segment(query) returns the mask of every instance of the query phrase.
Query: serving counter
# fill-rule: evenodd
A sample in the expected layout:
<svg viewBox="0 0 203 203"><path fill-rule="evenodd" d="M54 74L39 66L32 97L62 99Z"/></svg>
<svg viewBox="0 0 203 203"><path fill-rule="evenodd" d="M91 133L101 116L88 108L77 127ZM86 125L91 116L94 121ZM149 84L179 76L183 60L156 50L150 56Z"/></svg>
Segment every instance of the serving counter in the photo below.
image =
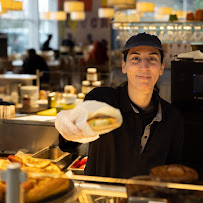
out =
<svg viewBox="0 0 203 203"><path fill-rule="evenodd" d="M12 119L0 119L0 153L15 154L19 150L23 150L28 153L34 153L48 146L55 144L57 144L58 140L58 132L55 128L54 124L55 116L47 116L29 115L25 115L21 114Z"/></svg>

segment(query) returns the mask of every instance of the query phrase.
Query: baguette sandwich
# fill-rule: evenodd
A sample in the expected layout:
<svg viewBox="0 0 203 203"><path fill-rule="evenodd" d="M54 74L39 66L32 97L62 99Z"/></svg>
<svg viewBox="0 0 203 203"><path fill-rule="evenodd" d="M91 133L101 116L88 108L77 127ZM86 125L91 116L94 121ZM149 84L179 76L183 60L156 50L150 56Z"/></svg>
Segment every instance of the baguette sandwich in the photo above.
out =
<svg viewBox="0 0 203 203"><path fill-rule="evenodd" d="M119 124L116 122L116 118L108 117L97 117L95 118L90 119L86 122L89 124L93 131L96 131L94 132L104 130L111 129L117 126Z"/></svg>

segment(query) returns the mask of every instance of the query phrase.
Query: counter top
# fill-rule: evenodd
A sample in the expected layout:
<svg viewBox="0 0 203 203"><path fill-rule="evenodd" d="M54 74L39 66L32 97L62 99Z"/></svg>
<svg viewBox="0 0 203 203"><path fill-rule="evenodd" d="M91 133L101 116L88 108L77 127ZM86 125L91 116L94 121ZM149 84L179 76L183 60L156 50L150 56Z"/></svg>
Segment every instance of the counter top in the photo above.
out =
<svg viewBox="0 0 203 203"><path fill-rule="evenodd" d="M9 119L2 119L1 122L4 123L11 124L15 124L32 125L49 126L54 126L54 124L56 116L46 116L34 115L18 114L15 118Z"/></svg>
<svg viewBox="0 0 203 203"><path fill-rule="evenodd" d="M24 74L0 74L0 79L5 79L14 80L18 79L23 80L33 80L37 79L37 76L36 75Z"/></svg>

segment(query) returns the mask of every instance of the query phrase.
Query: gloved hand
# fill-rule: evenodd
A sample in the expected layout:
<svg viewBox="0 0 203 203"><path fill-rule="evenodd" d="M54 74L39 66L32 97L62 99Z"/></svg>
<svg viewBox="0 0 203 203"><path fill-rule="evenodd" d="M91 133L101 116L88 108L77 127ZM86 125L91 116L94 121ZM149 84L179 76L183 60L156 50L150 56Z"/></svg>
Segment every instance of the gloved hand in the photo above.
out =
<svg viewBox="0 0 203 203"><path fill-rule="evenodd" d="M77 142L83 143L87 143L95 140L99 138L99 135L93 134L89 136L87 136L83 135L82 131L75 125L75 121L79 119L80 116L84 117L85 113L84 113L82 108L76 108L78 109L70 110L63 110L58 113L56 117L55 124L56 129L57 129L62 136L67 140Z"/></svg>
<svg viewBox="0 0 203 203"><path fill-rule="evenodd" d="M55 124L56 129L58 130L63 137L67 140L83 143L85 143L93 141L99 138L99 135L108 133L109 132L119 127L122 123L122 116L119 109L117 109L103 102L95 101L96 100L91 100L89 101L85 101L82 103L76 106L74 109L70 110L64 110L58 113L56 117ZM103 129L104 130L95 131L91 128L87 121L88 119L97 117L101 115L105 117L105 116L109 117L108 116L112 117L116 119L116 125L112 125L112 127L111 128Z"/></svg>

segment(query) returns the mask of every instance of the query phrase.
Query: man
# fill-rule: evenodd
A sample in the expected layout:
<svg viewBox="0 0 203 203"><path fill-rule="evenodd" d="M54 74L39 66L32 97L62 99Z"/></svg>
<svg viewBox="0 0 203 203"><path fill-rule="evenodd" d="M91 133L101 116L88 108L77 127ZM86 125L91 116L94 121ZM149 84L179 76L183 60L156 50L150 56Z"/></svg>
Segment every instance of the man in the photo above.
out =
<svg viewBox="0 0 203 203"><path fill-rule="evenodd" d="M41 50L44 51L48 51L53 49L50 47L50 42L52 38L52 34L49 34L47 39L43 44Z"/></svg>
<svg viewBox="0 0 203 203"><path fill-rule="evenodd" d="M85 175L91 175L122 178L129 178L133 176L149 174L150 169L156 166L166 164L176 163L180 162L183 142L183 120L179 113L172 105L160 98L154 87L160 75L162 75L164 70L163 51L160 40L156 36L143 33L133 36L127 41L123 50L124 58L122 61L122 72L127 75L128 82L116 88L106 87L96 88L86 95L85 100L96 100L105 102L116 108L120 109L123 119L123 123L121 127L109 133L100 136L100 138L89 143L88 160L85 170ZM57 115L56 122L56 127L61 134L59 138L61 149L65 151L77 146L74 142L67 141L72 136L82 137L81 132L68 117L66 112L63 111Z"/></svg>
<svg viewBox="0 0 203 203"><path fill-rule="evenodd" d="M75 46L75 44L72 38L73 38L71 33L68 33L66 39L63 40L61 45L67 47L71 48L70 49L70 53L72 54L74 46Z"/></svg>
<svg viewBox="0 0 203 203"><path fill-rule="evenodd" d="M40 72L43 72L43 76L41 78L41 82L44 83L48 83L49 81L49 68L46 62L41 56L37 55L35 49L29 49L27 52L28 55L27 56L23 64L23 73L26 74L36 74L36 70L39 69Z"/></svg>

